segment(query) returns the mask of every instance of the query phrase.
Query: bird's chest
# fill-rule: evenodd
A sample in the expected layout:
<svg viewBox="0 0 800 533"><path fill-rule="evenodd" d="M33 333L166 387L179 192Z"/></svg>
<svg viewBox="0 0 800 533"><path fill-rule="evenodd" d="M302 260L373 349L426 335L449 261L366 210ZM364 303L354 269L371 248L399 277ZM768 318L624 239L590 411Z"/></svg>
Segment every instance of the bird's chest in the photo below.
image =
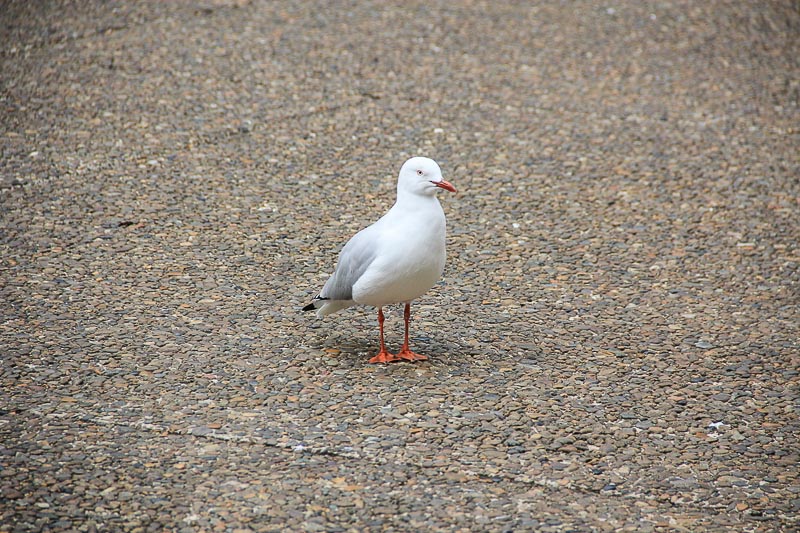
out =
<svg viewBox="0 0 800 533"><path fill-rule="evenodd" d="M430 268L436 268L439 264L444 262L445 246L445 222L443 216L430 216L423 219L415 219L415 223L403 224L398 224L386 230L387 237L383 240L385 257L392 262L409 267L416 265L421 269Z"/></svg>
<svg viewBox="0 0 800 533"><path fill-rule="evenodd" d="M370 268L354 287L354 298L358 301L372 305L385 305L389 303L409 301L421 296L434 285L442 273L445 261L445 232L444 223L434 219L425 226L425 231L402 227L392 228L384 236L380 257Z"/></svg>

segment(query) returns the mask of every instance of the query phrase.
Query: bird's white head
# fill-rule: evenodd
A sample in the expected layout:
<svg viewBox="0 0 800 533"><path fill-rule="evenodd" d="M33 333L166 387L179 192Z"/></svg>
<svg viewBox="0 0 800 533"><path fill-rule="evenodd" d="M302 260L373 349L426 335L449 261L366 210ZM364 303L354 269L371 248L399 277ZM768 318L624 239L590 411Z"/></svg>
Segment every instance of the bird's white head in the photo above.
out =
<svg viewBox="0 0 800 533"><path fill-rule="evenodd" d="M403 193L409 193L427 196L433 196L440 189L444 189L451 192L457 192L453 185L443 179L440 168L434 160L423 157L415 157L406 161L401 168L398 180L398 194Z"/></svg>

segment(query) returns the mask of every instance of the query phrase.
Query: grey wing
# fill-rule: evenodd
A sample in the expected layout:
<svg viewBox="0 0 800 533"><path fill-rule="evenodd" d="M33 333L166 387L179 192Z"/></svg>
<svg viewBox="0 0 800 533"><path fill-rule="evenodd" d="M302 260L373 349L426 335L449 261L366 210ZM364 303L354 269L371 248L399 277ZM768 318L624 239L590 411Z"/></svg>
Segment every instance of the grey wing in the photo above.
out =
<svg viewBox="0 0 800 533"><path fill-rule="evenodd" d="M374 228L370 227L361 231L351 238L340 253L338 263L334 272L325 284L319 295L321 299L338 300L352 300L352 288L374 260L378 253L376 241L372 238L375 234Z"/></svg>

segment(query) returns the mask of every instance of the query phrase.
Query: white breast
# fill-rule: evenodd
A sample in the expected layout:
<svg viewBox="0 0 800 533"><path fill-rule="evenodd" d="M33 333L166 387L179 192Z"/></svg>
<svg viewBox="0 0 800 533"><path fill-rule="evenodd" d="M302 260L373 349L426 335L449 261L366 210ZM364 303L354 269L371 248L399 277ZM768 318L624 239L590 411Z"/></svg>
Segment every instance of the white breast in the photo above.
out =
<svg viewBox="0 0 800 533"><path fill-rule="evenodd" d="M387 219L381 227L380 240L380 251L374 261L353 287L353 299L360 304L380 306L414 300L429 290L440 279L445 263L445 218L440 206L435 201L435 208L409 213L387 213Z"/></svg>

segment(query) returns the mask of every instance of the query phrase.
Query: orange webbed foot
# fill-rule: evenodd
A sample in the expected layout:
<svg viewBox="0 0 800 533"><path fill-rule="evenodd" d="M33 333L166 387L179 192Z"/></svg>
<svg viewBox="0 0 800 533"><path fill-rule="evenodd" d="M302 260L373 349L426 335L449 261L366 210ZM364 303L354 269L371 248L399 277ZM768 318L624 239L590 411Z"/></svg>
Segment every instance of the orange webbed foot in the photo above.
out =
<svg viewBox="0 0 800 533"><path fill-rule="evenodd" d="M383 350L369 360L370 363L388 363L402 360L398 356L387 351Z"/></svg>
<svg viewBox="0 0 800 533"><path fill-rule="evenodd" d="M424 355L416 353L408 349L403 349L396 356L398 359L410 361L421 361L428 360L428 357Z"/></svg>

